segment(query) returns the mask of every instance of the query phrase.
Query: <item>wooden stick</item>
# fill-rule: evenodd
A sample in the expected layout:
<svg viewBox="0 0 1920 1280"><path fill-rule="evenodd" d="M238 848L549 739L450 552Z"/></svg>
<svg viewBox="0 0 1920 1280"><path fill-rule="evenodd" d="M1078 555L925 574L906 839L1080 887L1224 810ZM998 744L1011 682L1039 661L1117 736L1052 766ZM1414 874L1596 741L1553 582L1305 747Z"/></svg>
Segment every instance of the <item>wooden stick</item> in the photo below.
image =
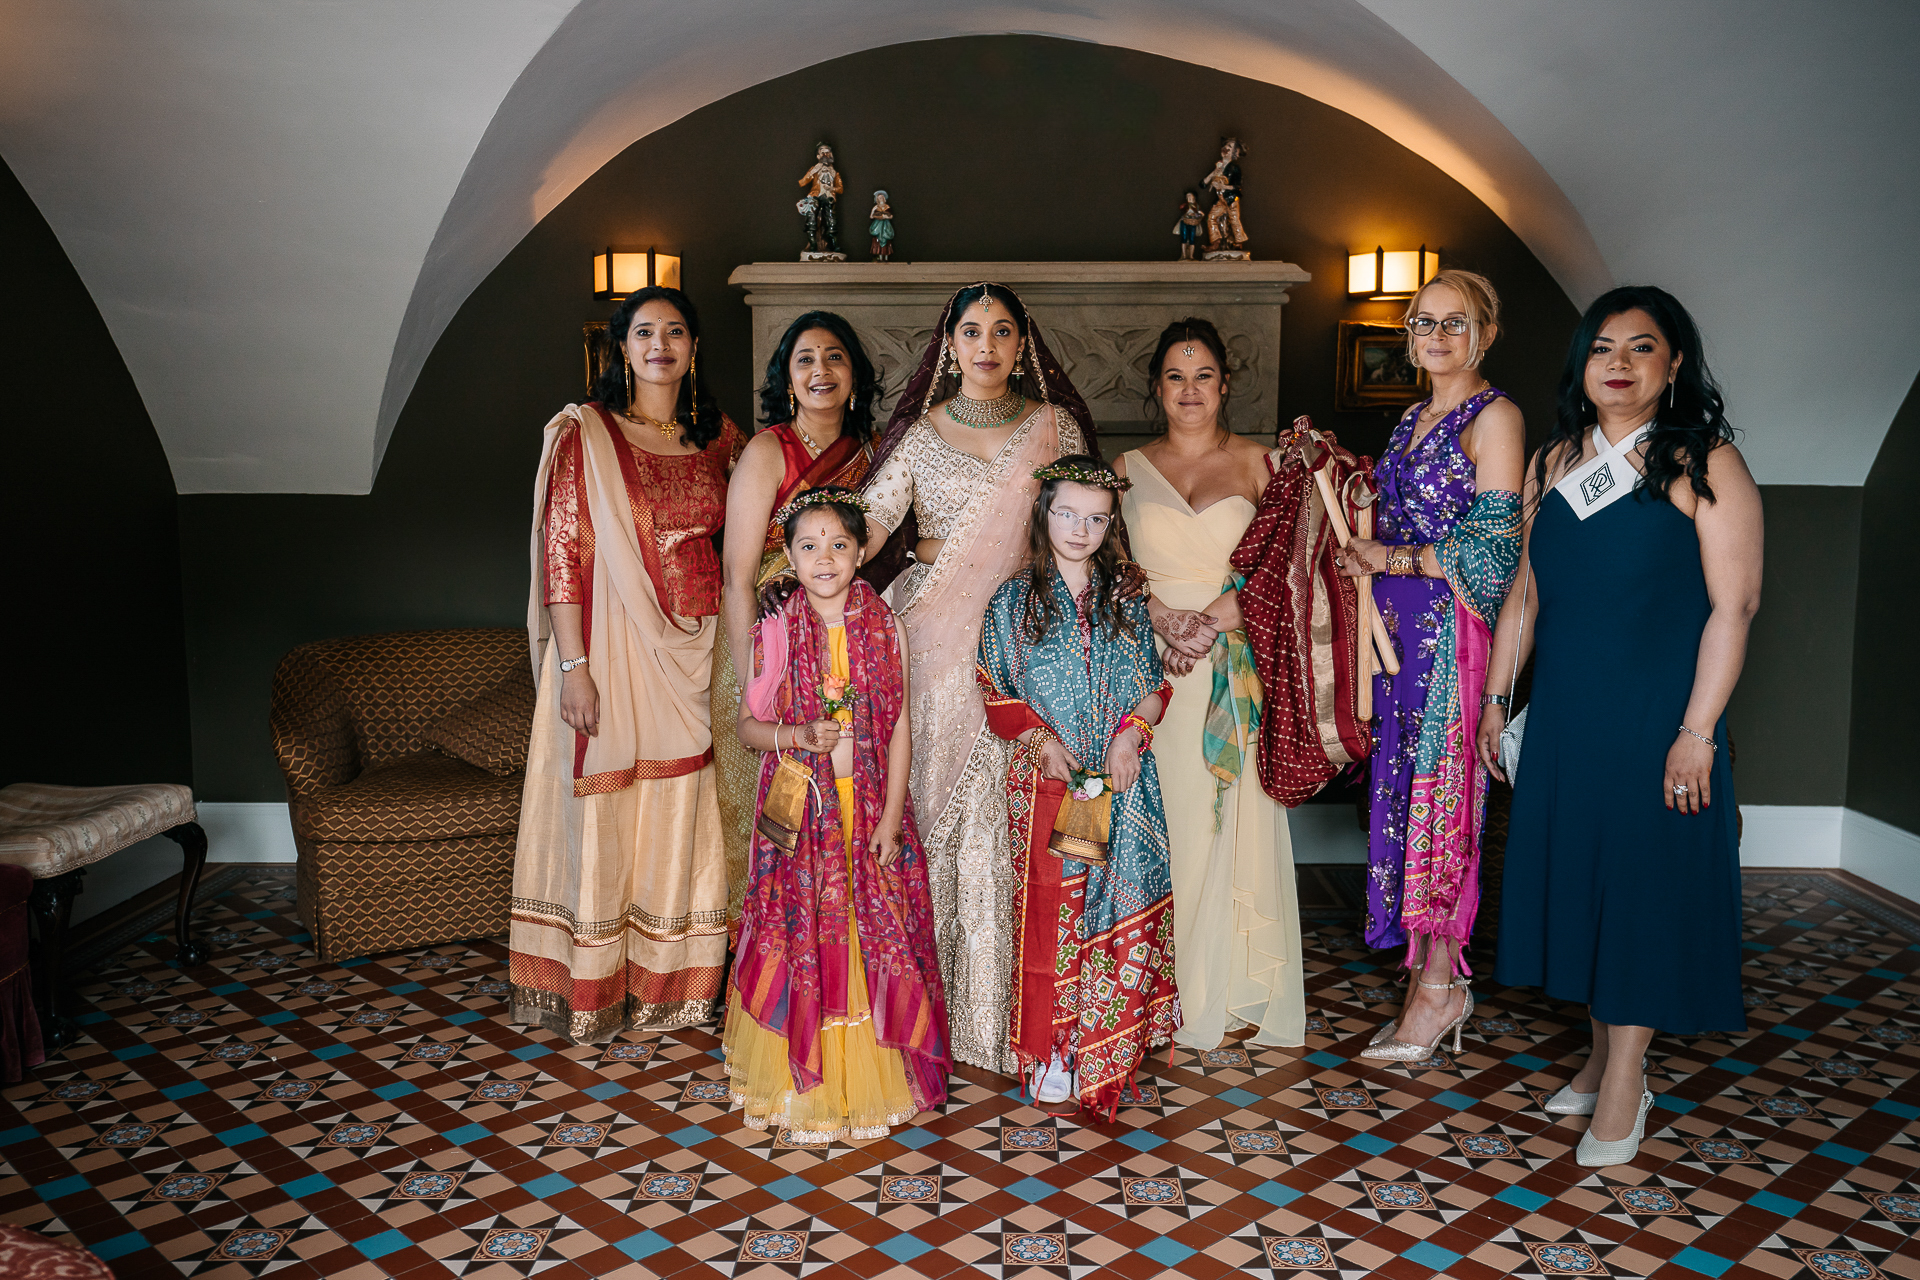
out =
<svg viewBox="0 0 1920 1280"><path fill-rule="evenodd" d="M1377 660L1376 641L1369 623L1365 642L1358 645L1360 682L1357 701L1357 716L1363 722L1373 719L1373 678ZM1355 579L1359 593L1366 602L1366 608L1372 608L1371 593L1371 573ZM1360 510L1358 520L1362 537L1370 538L1372 534L1372 509L1368 507Z"/></svg>
<svg viewBox="0 0 1920 1280"><path fill-rule="evenodd" d="M1392 647L1391 638L1373 603L1370 588L1360 594L1360 612L1363 623L1377 649L1381 668L1389 674L1398 674L1400 667ZM1344 549L1350 543L1352 536L1325 469L1314 470L1315 479L1334 530L1338 545Z"/></svg>

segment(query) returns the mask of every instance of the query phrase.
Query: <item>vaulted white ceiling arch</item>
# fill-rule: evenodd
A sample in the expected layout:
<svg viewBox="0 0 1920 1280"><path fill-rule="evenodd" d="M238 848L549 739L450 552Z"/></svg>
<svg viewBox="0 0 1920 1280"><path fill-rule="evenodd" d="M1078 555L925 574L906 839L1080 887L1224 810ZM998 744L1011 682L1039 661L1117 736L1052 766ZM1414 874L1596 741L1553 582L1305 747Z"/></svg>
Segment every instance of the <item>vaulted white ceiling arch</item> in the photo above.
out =
<svg viewBox="0 0 1920 1280"><path fill-rule="evenodd" d="M365 492L422 362L463 299L542 216L626 145L710 102L766 79L863 48L960 35L1022 32L1088 40L1177 58L1294 89L1365 120L1454 176L1516 230L1579 304L1619 279L1658 279L1692 301L1712 339L1762 481L1859 484L1915 368L1917 259L1898 254L1915 230L1917 108L1888 87L1920 49L1920 10L1893 0L1811 11L1784 3L1686 7L1622 0L1573 7L1401 0L996 0L973 6L938 0L736 0L690 6L606 0L208 0L162 6L135 0L0 0L0 150L49 220L97 301L155 419L181 491Z"/></svg>

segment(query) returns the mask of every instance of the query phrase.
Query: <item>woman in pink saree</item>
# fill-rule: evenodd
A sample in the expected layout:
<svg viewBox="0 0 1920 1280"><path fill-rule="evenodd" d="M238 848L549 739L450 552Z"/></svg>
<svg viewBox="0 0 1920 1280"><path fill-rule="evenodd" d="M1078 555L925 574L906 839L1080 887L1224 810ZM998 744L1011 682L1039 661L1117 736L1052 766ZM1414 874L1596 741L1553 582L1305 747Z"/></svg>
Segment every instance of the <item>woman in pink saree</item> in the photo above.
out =
<svg viewBox="0 0 1920 1280"><path fill-rule="evenodd" d="M880 582L907 565L891 588L894 608L907 631L911 668L912 794L925 847L953 1059L1006 1075L1019 1070L1009 1039L1015 884L1008 839L1005 781L1011 745L990 732L974 669L986 607L994 589L1024 566L1036 469L1063 455L1095 452L1092 419L1018 297L1003 285L982 282L960 289L950 301L881 441L864 495L869 505L870 559L877 554Z"/></svg>

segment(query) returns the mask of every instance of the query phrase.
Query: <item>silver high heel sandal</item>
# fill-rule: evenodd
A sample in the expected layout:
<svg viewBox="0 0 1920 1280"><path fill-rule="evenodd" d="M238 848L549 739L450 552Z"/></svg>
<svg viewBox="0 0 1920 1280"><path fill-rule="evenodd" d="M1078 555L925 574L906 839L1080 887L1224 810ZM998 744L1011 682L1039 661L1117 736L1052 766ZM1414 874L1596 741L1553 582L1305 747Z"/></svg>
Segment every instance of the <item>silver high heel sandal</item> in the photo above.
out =
<svg viewBox="0 0 1920 1280"><path fill-rule="evenodd" d="M1635 1158L1642 1140L1647 1116L1654 1101L1654 1095L1644 1089L1635 1123L1629 1136L1621 1140L1605 1141L1594 1139L1590 1130L1582 1136L1576 1149L1576 1160L1582 1167L1607 1167L1628 1164Z"/></svg>
<svg viewBox="0 0 1920 1280"><path fill-rule="evenodd" d="M1461 1037L1463 1029L1475 1006L1470 986L1466 982L1456 979L1443 984L1419 983L1422 988L1433 990L1463 989L1465 996L1462 1012L1436 1036L1432 1043L1426 1046L1405 1042L1390 1034L1371 1043L1359 1053L1358 1057L1392 1061L1421 1061L1433 1055L1451 1031L1453 1038L1452 1051L1457 1054L1461 1051ZM1397 1031L1397 1020L1382 1031Z"/></svg>

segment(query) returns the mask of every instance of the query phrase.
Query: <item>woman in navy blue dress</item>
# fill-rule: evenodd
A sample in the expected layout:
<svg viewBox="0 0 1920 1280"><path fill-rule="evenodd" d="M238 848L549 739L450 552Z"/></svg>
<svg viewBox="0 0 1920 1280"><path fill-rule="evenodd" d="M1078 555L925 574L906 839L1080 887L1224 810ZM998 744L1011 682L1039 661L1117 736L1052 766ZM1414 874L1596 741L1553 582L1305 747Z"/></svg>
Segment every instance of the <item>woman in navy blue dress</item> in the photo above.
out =
<svg viewBox="0 0 1920 1280"><path fill-rule="evenodd" d="M1656 287L1625 287L1604 294L1587 310L1568 353L1554 434L1529 467L1526 553L1492 645L1477 749L1492 769L1508 710L1503 695L1517 662L1536 651L1532 701L1514 784L1496 979L1590 1006L1594 1046L1587 1066L1546 1105L1553 1112L1594 1116L1577 1154L1583 1166L1625 1164L1636 1153L1653 1096L1645 1090L1642 1056L1657 1028L1681 1034L1743 1030L1738 849L1724 710L1740 673L1761 584L1762 518L1759 492L1736 448L1692 318L1674 297Z"/></svg>

